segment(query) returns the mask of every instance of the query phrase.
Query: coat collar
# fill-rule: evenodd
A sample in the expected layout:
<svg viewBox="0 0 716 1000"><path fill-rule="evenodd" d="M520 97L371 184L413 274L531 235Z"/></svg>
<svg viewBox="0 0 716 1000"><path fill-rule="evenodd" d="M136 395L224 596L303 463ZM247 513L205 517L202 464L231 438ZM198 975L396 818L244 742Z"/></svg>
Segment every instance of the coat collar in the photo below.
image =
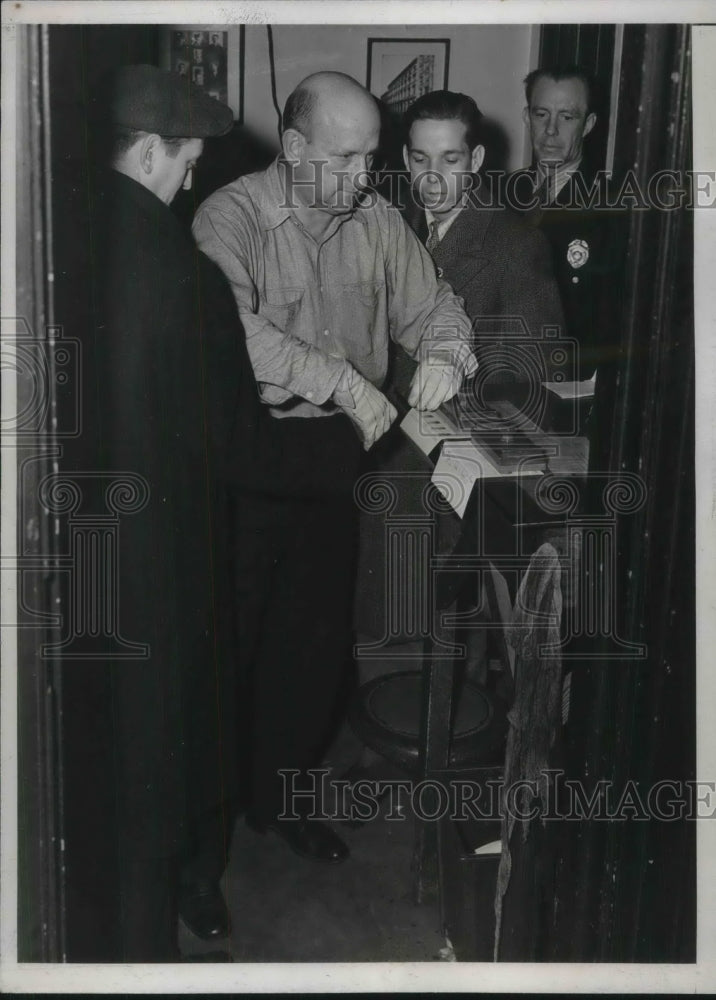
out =
<svg viewBox="0 0 716 1000"><path fill-rule="evenodd" d="M126 217L126 207L131 204L154 228L167 231L174 237L191 242L189 235L169 206L141 184L124 174L113 169L108 169L100 175L98 186L99 207L103 212L108 213L114 224L128 221Z"/></svg>
<svg viewBox="0 0 716 1000"><path fill-rule="evenodd" d="M154 194L138 182L118 170L109 169L103 177L102 187L113 194L117 194L133 203L148 213L160 216L171 213L169 207Z"/></svg>
<svg viewBox="0 0 716 1000"><path fill-rule="evenodd" d="M565 207L576 208L582 208L582 202L580 188L588 192L599 176L600 185L602 181L598 171L591 167L587 160L582 159L577 169L570 173L557 195L550 204L544 208L537 206L529 210L528 214L536 213L541 216L543 212L548 212L552 209ZM538 180L538 175L534 165L517 171L513 175L516 179L516 187L519 201L528 201Z"/></svg>

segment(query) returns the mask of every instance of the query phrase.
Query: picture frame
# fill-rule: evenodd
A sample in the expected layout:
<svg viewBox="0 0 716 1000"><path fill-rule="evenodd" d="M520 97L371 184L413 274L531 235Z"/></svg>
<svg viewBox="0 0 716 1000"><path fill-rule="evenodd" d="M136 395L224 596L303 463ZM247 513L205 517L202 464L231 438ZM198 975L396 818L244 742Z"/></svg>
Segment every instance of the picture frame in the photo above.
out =
<svg viewBox="0 0 716 1000"><path fill-rule="evenodd" d="M435 90L448 88L449 70L450 38L379 38L368 38L366 85L369 91L386 105L393 114L402 114L413 101L423 94Z"/></svg>
<svg viewBox="0 0 716 1000"><path fill-rule="evenodd" d="M161 40L161 60L163 68L188 78L209 96L230 105L236 123L243 123L245 44L245 25L221 25L173 24L162 27Z"/></svg>

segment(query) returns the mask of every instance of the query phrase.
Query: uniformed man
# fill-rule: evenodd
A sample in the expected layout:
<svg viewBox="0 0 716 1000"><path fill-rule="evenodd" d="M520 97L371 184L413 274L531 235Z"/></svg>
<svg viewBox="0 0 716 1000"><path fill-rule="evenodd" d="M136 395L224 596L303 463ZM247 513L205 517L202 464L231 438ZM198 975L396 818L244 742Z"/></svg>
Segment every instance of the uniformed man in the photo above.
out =
<svg viewBox="0 0 716 1000"><path fill-rule="evenodd" d="M623 214L610 201L607 179L594 168L585 144L596 123L593 80L580 66L536 68L525 79L526 106L523 115L532 143L532 165L510 176L505 187L506 203L524 215L545 234L551 246L554 271L564 307L567 336L579 342L576 378L590 379L598 367L612 363L616 349L619 310L621 305L625 238Z"/></svg>

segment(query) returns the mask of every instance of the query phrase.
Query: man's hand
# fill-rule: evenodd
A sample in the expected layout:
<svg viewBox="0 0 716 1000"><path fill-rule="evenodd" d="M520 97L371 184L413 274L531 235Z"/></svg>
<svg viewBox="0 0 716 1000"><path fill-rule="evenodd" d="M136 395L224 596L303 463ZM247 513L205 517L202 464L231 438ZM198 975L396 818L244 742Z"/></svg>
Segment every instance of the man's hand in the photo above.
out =
<svg viewBox="0 0 716 1000"><path fill-rule="evenodd" d="M408 402L410 406L420 410L435 410L456 394L460 387L462 380L462 371L457 369L451 363L439 364L423 361L416 370L412 380L408 396Z"/></svg>
<svg viewBox="0 0 716 1000"><path fill-rule="evenodd" d="M364 449L369 450L372 446L390 427L397 415L397 411L383 394L347 363L345 375L333 394L333 400L342 409L355 425L362 440Z"/></svg>

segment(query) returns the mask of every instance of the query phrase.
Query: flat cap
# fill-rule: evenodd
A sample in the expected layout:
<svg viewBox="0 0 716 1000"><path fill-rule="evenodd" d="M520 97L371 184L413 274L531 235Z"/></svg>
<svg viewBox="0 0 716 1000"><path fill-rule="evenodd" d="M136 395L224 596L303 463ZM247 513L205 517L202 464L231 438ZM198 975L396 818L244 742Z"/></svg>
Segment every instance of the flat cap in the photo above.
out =
<svg viewBox="0 0 716 1000"><path fill-rule="evenodd" d="M187 78L160 69L151 65L128 65L116 70L109 82L109 110L111 119L114 124L145 131L167 137L201 138L222 135L231 129L233 122L232 108L205 94Z"/></svg>

